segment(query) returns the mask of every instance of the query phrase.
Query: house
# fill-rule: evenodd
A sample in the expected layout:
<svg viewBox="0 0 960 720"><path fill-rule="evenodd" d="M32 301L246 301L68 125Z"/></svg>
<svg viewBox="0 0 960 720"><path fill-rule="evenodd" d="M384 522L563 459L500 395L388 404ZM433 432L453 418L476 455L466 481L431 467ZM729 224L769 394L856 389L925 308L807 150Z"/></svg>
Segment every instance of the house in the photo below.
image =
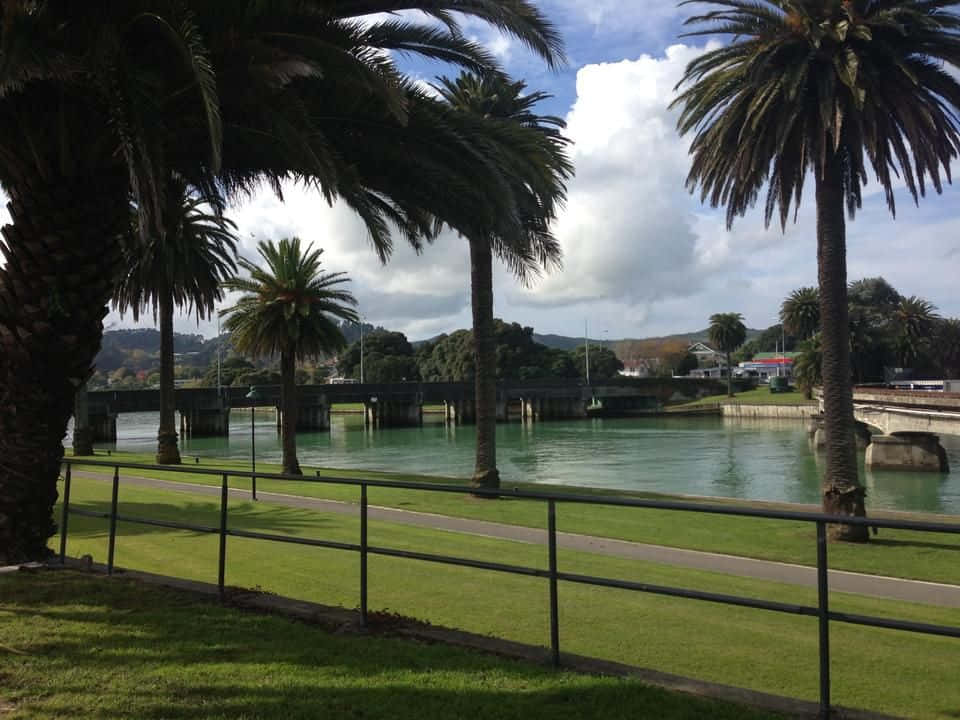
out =
<svg viewBox="0 0 960 720"><path fill-rule="evenodd" d="M718 365L725 364L726 360L725 355L702 342L696 342L688 348L688 352L694 355L701 366Z"/></svg>
<svg viewBox="0 0 960 720"><path fill-rule="evenodd" d="M741 362L734 371L734 377L749 377L756 378L762 382L767 381L770 377L783 376L789 378L793 375L793 364L800 353L796 352L777 353L767 352L765 353L758 353L749 361Z"/></svg>
<svg viewBox="0 0 960 720"><path fill-rule="evenodd" d="M661 358L639 358L632 363L625 366L624 369L619 371L620 376L640 378L646 378L656 375L662 364Z"/></svg>

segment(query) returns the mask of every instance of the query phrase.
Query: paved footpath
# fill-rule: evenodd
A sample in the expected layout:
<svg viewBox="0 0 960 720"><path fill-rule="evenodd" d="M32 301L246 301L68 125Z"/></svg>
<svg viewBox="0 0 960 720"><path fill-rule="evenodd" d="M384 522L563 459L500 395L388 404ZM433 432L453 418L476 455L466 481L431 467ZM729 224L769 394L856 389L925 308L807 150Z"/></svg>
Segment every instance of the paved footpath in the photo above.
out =
<svg viewBox="0 0 960 720"><path fill-rule="evenodd" d="M814 567L577 534L558 532L558 546L567 549L804 586L816 587L817 579ZM835 570L829 570L830 590L924 604L960 608L960 586ZM367 516L373 520L540 545L547 545L546 530L486 521L370 505ZM359 504L279 493L258 491L258 501L265 503L353 516L359 516ZM123 475L122 482L143 487L219 497L221 487ZM112 476L75 470L73 475L110 482ZM249 490L230 489L231 497L249 500Z"/></svg>

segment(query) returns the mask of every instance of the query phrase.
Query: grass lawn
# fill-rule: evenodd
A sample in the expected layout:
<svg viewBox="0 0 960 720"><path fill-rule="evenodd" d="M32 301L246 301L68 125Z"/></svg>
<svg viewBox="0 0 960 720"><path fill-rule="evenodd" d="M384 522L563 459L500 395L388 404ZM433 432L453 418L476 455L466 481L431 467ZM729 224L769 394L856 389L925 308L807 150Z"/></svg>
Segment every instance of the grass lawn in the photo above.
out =
<svg viewBox="0 0 960 720"><path fill-rule="evenodd" d="M813 700L817 697L817 625L814 619L564 583L559 586L561 649L711 681ZM548 643L548 592L545 580L375 556L370 556L370 606L448 626L537 645ZM960 659L960 641L837 624L831 625L835 703L917 718L947 718L960 716L960 683L955 682ZM359 571L357 554L229 537L227 552L227 584L261 589L301 599L348 607L358 605ZM560 570L814 605L816 590L560 549ZM117 565L210 582L216 581L217 537L121 522L117 542ZM547 560L544 548L532 545L370 521L370 544L544 568ZM360 527L356 518L233 500L230 509L231 527L356 543ZM217 525L218 506L211 498L186 493L121 487L119 511L128 515ZM960 611L834 593L830 603L835 610L960 626ZM107 521L72 517L68 552L75 556L90 553L97 562L106 560ZM109 484L77 477L72 499L78 507L101 512L109 508ZM204 623L196 623L186 634L199 632Z"/></svg>
<svg viewBox="0 0 960 720"><path fill-rule="evenodd" d="M732 403L751 404L788 405L814 405L816 401L805 398L802 392L796 391L784 393L771 393L769 387L762 386L748 391L739 392L732 398L725 393L711 396L707 396L695 401L670 407L695 407L699 406Z"/></svg>
<svg viewBox="0 0 960 720"><path fill-rule="evenodd" d="M0 660L0 714L5 718L285 718L380 718L422 720L457 718L498 718L524 720L540 717L574 720L582 718L761 719L771 715L647 687L635 681L564 673L439 645L427 645L389 637L336 635L286 619L225 608L190 595L127 581L106 581L68 572L7 575L0 579Z"/></svg>
<svg viewBox="0 0 960 720"><path fill-rule="evenodd" d="M816 563L815 530L811 524L661 511L560 504L558 514L562 530L619 539L810 565ZM960 536L884 530L865 545L837 544L830 547L830 565L837 569L960 584ZM546 526L546 510L542 503L506 500L491 502L454 494L374 488L368 492L371 504L542 528ZM358 488L314 483L258 479L258 490L358 502ZM357 471L328 471L331 475L348 478L388 478L424 482L451 482L464 485L465 480ZM131 469L127 474L219 485L219 478L212 476ZM511 487L589 494L627 495L631 493L518 484L511 483ZM239 461L204 460L200 467L248 470L249 466ZM150 455L118 453L109 458L125 462L152 463ZM232 487L248 487L247 480L233 479ZM278 466L262 466L264 472L279 472ZM105 468L91 468L99 472L110 472ZM648 494L632 493L637 496L653 497Z"/></svg>

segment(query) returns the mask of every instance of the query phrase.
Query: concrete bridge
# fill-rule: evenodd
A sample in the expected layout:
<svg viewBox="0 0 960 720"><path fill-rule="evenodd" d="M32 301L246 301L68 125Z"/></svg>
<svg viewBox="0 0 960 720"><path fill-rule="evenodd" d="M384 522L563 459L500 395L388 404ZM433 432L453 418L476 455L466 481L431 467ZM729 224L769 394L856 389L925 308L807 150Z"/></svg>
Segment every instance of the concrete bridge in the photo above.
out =
<svg viewBox="0 0 960 720"><path fill-rule="evenodd" d="M942 435L960 436L960 393L896 390L883 388L861 387L854 390L854 417L861 425L862 436L866 443L866 468L875 470L890 469L919 470L937 472L949 472L949 467L946 454L938 438Z"/></svg>
<svg viewBox="0 0 960 720"><path fill-rule="evenodd" d="M623 378L606 381L588 386L578 381L514 381L498 383L496 412L499 421L506 422L512 419L543 420L587 417L589 405L604 415L631 415L655 412L669 400L690 399L725 392L725 384L715 379L680 378L650 379ZM402 382L383 384L298 385L298 428L307 431L328 430L331 405L347 403L363 404L366 423L371 426L412 426L422 423L423 405L441 405L447 422L461 424L475 422L474 383L453 383ZM180 415L181 433L200 437L228 434L231 408L274 407L280 412L280 385L257 386L261 398L254 403L246 397L249 387L179 389L175 390L175 406ZM92 391L77 403L76 426L89 428L96 442L116 441L117 416L123 413L160 411L160 390L127 390L123 391Z"/></svg>

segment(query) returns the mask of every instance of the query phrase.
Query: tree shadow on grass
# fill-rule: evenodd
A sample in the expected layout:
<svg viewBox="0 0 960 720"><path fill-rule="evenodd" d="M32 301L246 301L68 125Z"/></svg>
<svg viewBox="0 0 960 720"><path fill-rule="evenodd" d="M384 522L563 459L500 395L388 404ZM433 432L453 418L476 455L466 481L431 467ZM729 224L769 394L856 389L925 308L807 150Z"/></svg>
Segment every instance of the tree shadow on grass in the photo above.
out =
<svg viewBox="0 0 960 720"><path fill-rule="evenodd" d="M892 547L890 548L904 547L919 548L946 551L960 552L960 540L944 538L943 542L931 542L915 540L904 540L877 538L871 538L869 542L870 546Z"/></svg>
<svg viewBox="0 0 960 720"><path fill-rule="evenodd" d="M249 503L231 502L228 508L228 528L279 534L304 534L308 531L342 526L343 520L338 516L279 505L259 507ZM220 527L219 506L211 503L186 501L175 503L154 503L130 501L121 501L118 505L118 515L157 521L172 522L214 528ZM105 518L91 518L73 514L69 519L68 538L100 537L108 531L109 520ZM121 520L118 525L118 533L127 536L152 534L178 531L171 529ZM71 509L104 514L110 513L111 505L110 501L71 502Z"/></svg>
<svg viewBox="0 0 960 720"><path fill-rule="evenodd" d="M424 720L455 718L525 720L542 717L563 720L587 718L747 719L772 717L741 708L652 689L634 681L578 675L558 675L541 667L448 647L379 636L337 635L284 618L235 611L181 592L57 571L5 580L8 604L20 625L19 655L10 686L14 701L20 700L24 711L68 717L201 719L205 718L378 718ZM40 696L29 687L45 687Z"/></svg>

